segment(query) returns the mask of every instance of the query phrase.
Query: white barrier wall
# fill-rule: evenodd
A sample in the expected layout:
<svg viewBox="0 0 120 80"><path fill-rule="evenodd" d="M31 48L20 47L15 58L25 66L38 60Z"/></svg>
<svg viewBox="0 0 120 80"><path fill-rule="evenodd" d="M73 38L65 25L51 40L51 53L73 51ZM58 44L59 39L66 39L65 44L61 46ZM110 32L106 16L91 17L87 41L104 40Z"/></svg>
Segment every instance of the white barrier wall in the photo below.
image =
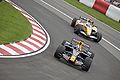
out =
<svg viewBox="0 0 120 80"><path fill-rule="evenodd" d="M87 5L87 6L92 8L96 0L80 0L78 1L86 5Z"/></svg>
<svg viewBox="0 0 120 80"><path fill-rule="evenodd" d="M106 13L107 16L119 22L120 22L120 8L116 7L117 6L110 5Z"/></svg>
<svg viewBox="0 0 120 80"><path fill-rule="evenodd" d="M87 6L97 10L109 17L112 18L112 19L117 21L120 22L120 8L117 7L110 4L103 0L79 0L79 2L84 4L87 5Z"/></svg>

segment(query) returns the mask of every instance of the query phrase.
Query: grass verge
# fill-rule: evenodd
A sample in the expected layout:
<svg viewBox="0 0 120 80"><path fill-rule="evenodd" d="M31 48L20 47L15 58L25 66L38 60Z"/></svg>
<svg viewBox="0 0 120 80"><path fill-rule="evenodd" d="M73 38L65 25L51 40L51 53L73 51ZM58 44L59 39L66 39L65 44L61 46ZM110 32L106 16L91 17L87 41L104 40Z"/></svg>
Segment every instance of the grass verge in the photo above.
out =
<svg viewBox="0 0 120 80"><path fill-rule="evenodd" d="M31 35L32 31L32 27L30 23L28 21L20 12L20 11L17 10L8 3L4 1L3 1L1 2L0 3L0 44L12 43L15 42L23 40L27 38Z"/></svg>
<svg viewBox="0 0 120 80"><path fill-rule="evenodd" d="M90 8L79 2L77 1L79 0L63 0L74 6L85 12L99 20L108 25L120 32L120 23L117 22L109 18L103 14L91 8Z"/></svg>

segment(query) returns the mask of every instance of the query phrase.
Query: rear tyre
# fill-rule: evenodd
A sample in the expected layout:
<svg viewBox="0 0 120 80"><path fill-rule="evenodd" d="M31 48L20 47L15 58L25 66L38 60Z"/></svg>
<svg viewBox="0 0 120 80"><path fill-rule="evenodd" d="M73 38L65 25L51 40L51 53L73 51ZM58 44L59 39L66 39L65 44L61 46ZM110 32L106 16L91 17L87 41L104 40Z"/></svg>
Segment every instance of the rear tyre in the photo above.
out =
<svg viewBox="0 0 120 80"><path fill-rule="evenodd" d="M62 54L65 50L65 47L63 45L59 45L54 55L54 57L58 59L62 58Z"/></svg>
<svg viewBox="0 0 120 80"><path fill-rule="evenodd" d="M78 18L73 18L71 25L72 27L76 27L75 26L77 19Z"/></svg>
<svg viewBox="0 0 120 80"><path fill-rule="evenodd" d="M97 39L94 39L95 42L99 42L102 38L102 34L98 32L96 34Z"/></svg>
<svg viewBox="0 0 120 80"><path fill-rule="evenodd" d="M92 61L92 59L88 57L87 57L84 62L84 63L81 68L83 68L81 69L87 72L89 69L91 65Z"/></svg>

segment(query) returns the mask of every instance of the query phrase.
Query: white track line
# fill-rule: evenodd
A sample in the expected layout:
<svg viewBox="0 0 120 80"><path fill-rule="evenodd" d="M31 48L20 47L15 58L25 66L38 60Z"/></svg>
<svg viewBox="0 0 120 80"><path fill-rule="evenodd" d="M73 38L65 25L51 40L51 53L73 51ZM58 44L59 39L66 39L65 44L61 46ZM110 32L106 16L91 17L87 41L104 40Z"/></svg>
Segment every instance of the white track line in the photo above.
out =
<svg viewBox="0 0 120 80"><path fill-rule="evenodd" d="M119 51L120 51L120 48L117 47L104 38L102 38L102 39L112 46Z"/></svg>
<svg viewBox="0 0 120 80"><path fill-rule="evenodd" d="M54 9L65 16L71 19L72 21L73 18L63 12L49 4L42 0L40 1L42 2L50 7ZM104 38L102 38L102 39L113 47L119 51L120 51L120 49L110 42Z"/></svg>
<svg viewBox="0 0 120 80"><path fill-rule="evenodd" d="M40 1L47 5L59 12L67 17L71 19L74 19L72 18L66 14L56 8L51 5L47 3L42 0Z"/></svg>
<svg viewBox="0 0 120 80"><path fill-rule="evenodd" d="M24 15L26 18L30 18L32 21L32 18L26 14L25 14L21 12L23 16Z"/></svg>
<svg viewBox="0 0 120 80"><path fill-rule="evenodd" d="M28 19L30 23L35 25L38 26L39 26L37 23Z"/></svg>
<svg viewBox="0 0 120 80"><path fill-rule="evenodd" d="M19 8L14 5L13 6L20 11L24 11L20 8Z"/></svg>

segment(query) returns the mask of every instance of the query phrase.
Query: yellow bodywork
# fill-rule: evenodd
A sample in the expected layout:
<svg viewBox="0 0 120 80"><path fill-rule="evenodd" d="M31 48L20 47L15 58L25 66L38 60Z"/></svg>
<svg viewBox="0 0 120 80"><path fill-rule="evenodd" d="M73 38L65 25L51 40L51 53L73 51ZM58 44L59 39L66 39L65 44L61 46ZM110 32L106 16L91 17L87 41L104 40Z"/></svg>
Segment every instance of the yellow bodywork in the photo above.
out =
<svg viewBox="0 0 120 80"><path fill-rule="evenodd" d="M76 56L71 56L70 60L73 62L75 62L76 58Z"/></svg>
<svg viewBox="0 0 120 80"><path fill-rule="evenodd" d="M84 30L87 36L91 35L92 27L93 26L89 27L87 26L85 22L83 25L84 27L83 31Z"/></svg>
<svg viewBox="0 0 120 80"><path fill-rule="evenodd" d="M91 35L91 31L92 29L87 27L86 30L87 28L86 33L87 36Z"/></svg>

